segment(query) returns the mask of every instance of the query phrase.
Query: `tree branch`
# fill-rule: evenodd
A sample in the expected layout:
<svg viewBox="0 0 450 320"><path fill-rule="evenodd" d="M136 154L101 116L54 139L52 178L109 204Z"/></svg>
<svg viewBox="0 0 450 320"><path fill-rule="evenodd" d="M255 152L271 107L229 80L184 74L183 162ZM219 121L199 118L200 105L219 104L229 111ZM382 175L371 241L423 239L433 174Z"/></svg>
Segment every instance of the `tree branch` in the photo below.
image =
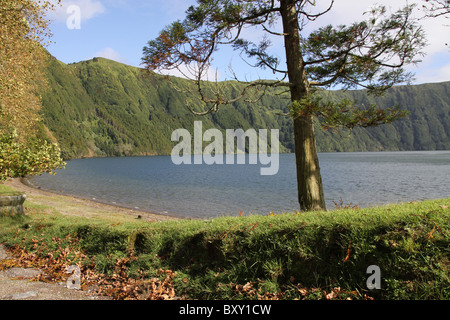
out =
<svg viewBox="0 0 450 320"><path fill-rule="evenodd" d="M278 36L284 36L288 35L286 33L282 33L274 32L270 30L266 27L265 26L264 24L261 24L262 27L267 33Z"/></svg>
<svg viewBox="0 0 450 320"><path fill-rule="evenodd" d="M428 4L421 5L425 10L427 12L425 17L429 17L434 18L450 14L450 1L448 0L426 0L424 1ZM431 7L428 6L429 3ZM450 16L448 17L445 18L450 18Z"/></svg>
<svg viewBox="0 0 450 320"><path fill-rule="evenodd" d="M396 83L407 81L411 75L402 69L405 65L418 62L415 57L421 54L421 50L425 44L425 38L422 28L411 17L413 6L408 6L389 16L385 15L385 7L374 8L368 21L354 24L348 27L342 26L335 28L331 26L324 27L313 33L304 42L304 53L308 58L305 62L310 79L310 86L328 86L338 82L348 88L360 86L369 90L374 93L379 93Z"/></svg>
<svg viewBox="0 0 450 320"><path fill-rule="evenodd" d="M308 20L313 21L317 19L319 17L329 12L332 8L335 0L332 0L329 6L326 10L321 12L317 14L312 14L308 13L305 11L303 9L306 2L313 5L314 7L315 3L311 3L311 1L309 0L306 1L301 3L299 8L297 8L298 15L299 14L301 14L305 16Z"/></svg>
<svg viewBox="0 0 450 320"><path fill-rule="evenodd" d="M347 61L347 55L346 55L341 66L334 76L329 79L325 81L320 82L316 81L311 81L309 82L311 86L321 87L326 86L328 86L336 82L339 78L343 76Z"/></svg>

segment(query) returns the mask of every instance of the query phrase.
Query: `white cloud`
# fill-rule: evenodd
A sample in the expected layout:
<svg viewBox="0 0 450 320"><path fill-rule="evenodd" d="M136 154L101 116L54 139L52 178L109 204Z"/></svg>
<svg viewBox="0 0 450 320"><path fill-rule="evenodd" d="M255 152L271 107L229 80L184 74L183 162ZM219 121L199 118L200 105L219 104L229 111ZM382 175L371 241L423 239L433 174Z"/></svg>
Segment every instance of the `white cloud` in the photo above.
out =
<svg viewBox="0 0 450 320"><path fill-rule="evenodd" d="M72 12L68 12L68 8L72 6L78 7L79 9L81 21L85 21L95 17L103 13L105 13L106 9L100 1L96 0L69 0L67 1L63 1L61 5L56 5L55 10L49 13L48 17L52 20L60 22L65 22L70 16Z"/></svg>
<svg viewBox="0 0 450 320"><path fill-rule="evenodd" d="M355 21L360 21L363 16L363 13L373 6L373 0L361 0L357 1L351 0L338 0L334 2L334 3L331 11L320 17L318 19L311 23L312 28L316 29L318 25L326 25L331 23L335 25L340 24L347 24L351 23ZM328 8L331 1L320 1L315 8L310 10L312 14L316 14L322 12Z"/></svg>
<svg viewBox="0 0 450 320"><path fill-rule="evenodd" d="M427 19L423 24L424 31L426 32L426 37L428 42L428 46L425 49L428 55L431 55L443 52L448 51L448 47L445 46L446 43L450 43L450 26L448 26L449 20L442 17L438 18Z"/></svg>
<svg viewBox="0 0 450 320"><path fill-rule="evenodd" d="M115 61L127 64L128 63L126 59L120 55L120 53L110 47L107 47L102 50L94 54L94 57L101 57Z"/></svg>

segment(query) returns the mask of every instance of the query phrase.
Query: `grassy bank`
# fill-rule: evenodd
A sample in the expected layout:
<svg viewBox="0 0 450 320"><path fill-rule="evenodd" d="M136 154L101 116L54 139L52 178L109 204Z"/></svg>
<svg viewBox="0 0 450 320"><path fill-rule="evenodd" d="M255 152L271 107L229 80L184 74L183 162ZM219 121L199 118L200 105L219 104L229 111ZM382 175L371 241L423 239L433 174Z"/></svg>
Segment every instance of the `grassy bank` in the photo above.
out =
<svg viewBox="0 0 450 320"><path fill-rule="evenodd" d="M0 218L0 241L13 249L31 264L44 265L54 272L52 278L63 278L62 265L78 264L81 268L83 285L93 281L104 288L99 291L119 299L134 298L257 299L369 299L450 299L449 260L450 198L364 209L352 209L264 216L223 217L209 220L188 220L148 222L133 218L116 222L100 217L89 219L52 212L40 206L27 204L25 216ZM366 271L371 264L380 267L381 289L367 289L367 279L372 275Z"/></svg>

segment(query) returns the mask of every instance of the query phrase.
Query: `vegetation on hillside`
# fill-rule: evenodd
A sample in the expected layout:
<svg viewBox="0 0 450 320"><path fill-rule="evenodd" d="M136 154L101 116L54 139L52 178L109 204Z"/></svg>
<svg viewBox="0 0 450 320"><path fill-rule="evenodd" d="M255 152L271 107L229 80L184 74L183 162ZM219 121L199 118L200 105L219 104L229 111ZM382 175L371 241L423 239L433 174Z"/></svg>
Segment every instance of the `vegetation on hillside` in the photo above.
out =
<svg viewBox="0 0 450 320"><path fill-rule="evenodd" d="M280 141L283 146L282 151L293 151L293 134L292 119L279 113L288 113L288 101L278 94L280 89L273 89L256 104L239 101L230 106L225 106L215 113L205 116L195 116L186 108L184 95L177 91L161 76L146 73L139 69L102 58L66 65L49 56L48 76L50 89L42 93L44 122L61 145L64 158L68 159L86 156L169 155L175 143L170 140L173 130L186 127L192 134L194 120L202 120L204 130L209 128L226 129L280 129ZM393 87L382 97L368 97L364 90L322 92L326 99L347 96L367 104L375 102L379 105L387 107L398 105L409 112L409 116L392 124L366 129L356 128L352 131L342 130L335 132L322 130L317 126L317 141L319 152L341 151L420 150L441 150L450 148L450 82L432 84ZM241 84L229 81L229 85L238 88ZM172 81L187 81L175 77Z"/></svg>
<svg viewBox="0 0 450 320"><path fill-rule="evenodd" d="M46 11L53 6L49 1L38 2L30 0L1 0L0 5L0 128L0 181L10 178L49 172L56 168L60 168L63 164L58 146L54 143L45 140L37 129L42 128L40 115L41 103L39 92L46 83L44 68L46 60L46 55L42 45L49 37L48 22L45 18Z"/></svg>

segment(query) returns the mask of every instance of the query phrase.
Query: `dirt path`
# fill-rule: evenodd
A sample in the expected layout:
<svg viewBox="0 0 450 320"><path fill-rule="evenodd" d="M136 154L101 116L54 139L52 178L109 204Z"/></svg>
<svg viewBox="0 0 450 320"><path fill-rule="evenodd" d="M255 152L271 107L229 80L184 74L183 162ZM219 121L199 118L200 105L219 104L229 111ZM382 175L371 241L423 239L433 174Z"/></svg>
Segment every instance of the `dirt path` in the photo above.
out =
<svg viewBox="0 0 450 320"><path fill-rule="evenodd" d="M84 291L73 289L68 289L66 283L47 283L30 280L41 273L40 269L22 268L15 267L0 272L0 300L110 300L110 298L101 296L92 295L89 290ZM0 245L0 260L6 260L11 259L11 257L6 249L3 245Z"/></svg>

